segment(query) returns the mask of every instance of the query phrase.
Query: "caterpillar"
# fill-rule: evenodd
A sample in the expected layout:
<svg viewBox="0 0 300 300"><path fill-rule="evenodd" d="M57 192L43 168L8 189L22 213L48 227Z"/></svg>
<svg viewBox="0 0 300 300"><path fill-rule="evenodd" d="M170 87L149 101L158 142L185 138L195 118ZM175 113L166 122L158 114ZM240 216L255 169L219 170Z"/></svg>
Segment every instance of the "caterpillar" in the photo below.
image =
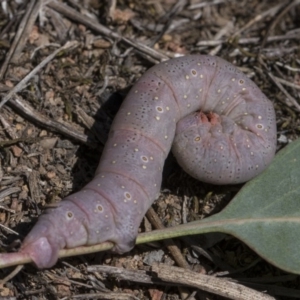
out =
<svg viewBox="0 0 300 300"><path fill-rule="evenodd" d="M46 211L39 219L22 244L20 251L29 255L38 268L49 268L57 262L59 249L90 245L108 241L114 242L114 252L123 253L133 249L140 223L147 210L159 195L164 162L171 148L179 164L188 174L201 181L216 184L234 184L244 182L261 173L271 162L276 150L276 122L274 109L272 103L250 79L228 62L220 58L206 55L191 55L165 61L149 69L132 88L123 103L112 124L108 140L104 148L94 179L78 192L70 195L60 202L57 207Z"/></svg>

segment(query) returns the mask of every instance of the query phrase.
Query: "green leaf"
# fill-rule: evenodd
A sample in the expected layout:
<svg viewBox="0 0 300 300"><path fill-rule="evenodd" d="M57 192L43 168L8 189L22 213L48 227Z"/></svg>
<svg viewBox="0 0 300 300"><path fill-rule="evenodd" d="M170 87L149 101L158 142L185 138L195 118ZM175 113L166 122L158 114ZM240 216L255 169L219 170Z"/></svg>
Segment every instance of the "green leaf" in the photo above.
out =
<svg viewBox="0 0 300 300"><path fill-rule="evenodd" d="M286 147L278 153L270 166L259 176L247 183L226 208L221 212L213 216L200 221L197 221L164 230L160 230L138 236L138 243L187 235L211 232L223 232L228 233L240 239L266 260L277 267L292 273L300 274L300 140L297 140Z"/></svg>

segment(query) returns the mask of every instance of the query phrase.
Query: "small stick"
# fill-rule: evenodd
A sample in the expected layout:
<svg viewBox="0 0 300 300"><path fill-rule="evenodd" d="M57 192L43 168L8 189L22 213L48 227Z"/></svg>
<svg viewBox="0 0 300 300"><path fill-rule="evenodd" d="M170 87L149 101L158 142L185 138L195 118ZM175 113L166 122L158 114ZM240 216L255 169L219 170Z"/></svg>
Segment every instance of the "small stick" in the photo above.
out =
<svg viewBox="0 0 300 300"><path fill-rule="evenodd" d="M34 122L37 123L46 128L60 133L64 135L72 138L82 143L89 144L87 145L93 146L93 143L89 141L88 136L75 130L74 125L72 128L71 126L48 118L43 115L34 109L19 96L15 95L10 99L8 104L23 115Z"/></svg>
<svg viewBox="0 0 300 300"><path fill-rule="evenodd" d="M0 80L2 79L6 71L8 65L10 61L17 46L22 35L26 24L29 18L33 8L36 1L35 0L31 0L27 7L27 10L18 28L18 30L16 34L12 44L9 50L1 67L0 72ZM1 105L0 107L1 109Z"/></svg>
<svg viewBox="0 0 300 300"><path fill-rule="evenodd" d="M292 39L296 39L299 40L300 38L299 32L291 32L284 35L272 36L267 38L267 42L271 42L284 41ZM198 42L196 46L216 46L221 44L228 43L228 39L224 40L226 39L222 40L203 40ZM253 37L251 38L242 38L235 41L236 44L257 44L262 40L258 37Z"/></svg>
<svg viewBox="0 0 300 300"><path fill-rule="evenodd" d="M112 37L115 39L125 42L131 46L144 53L160 61L168 59L169 57L143 44L125 37L115 32L95 21L95 20L81 14L75 10L62 3L55 1L50 2L46 5L67 17L84 25L108 37Z"/></svg>
<svg viewBox="0 0 300 300"><path fill-rule="evenodd" d="M269 16L274 16L285 4L284 0L283 2L274 7L272 7L266 11L258 15L257 15L244 26L235 32L232 36L232 38L233 38L239 35L244 31L247 29L248 29L258 22Z"/></svg>
<svg viewBox="0 0 300 300"><path fill-rule="evenodd" d="M190 269L189 265L185 259L177 245L176 245L172 239L167 239L163 241L165 245L170 252L178 266L185 269ZM152 207L150 207L146 214L147 217L155 228L158 229L164 229L165 227L156 213ZM188 295L188 291L182 287L178 287L179 293L181 294L181 298L186 299Z"/></svg>
<svg viewBox="0 0 300 300"><path fill-rule="evenodd" d="M190 267L183 256L179 249L176 245L172 239L169 239L164 241L164 242L168 249L171 253L174 259L178 265L179 266L183 268L190 269ZM156 229L163 229L165 228L161 221L157 215L152 207L150 207L146 215L149 220Z"/></svg>
<svg viewBox="0 0 300 300"><path fill-rule="evenodd" d="M114 20L114 14L116 9L116 5L117 1L115 0L109 0L107 4L108 6L108 10L106 19L107 18L112 18L110 19Z"/></svg>
<svg viewBox="0 0 300 300"><path fill-rule="evenodd" d="M269 35L280 21L281 21L285 14L286 14L294 7L300 4L300 0L294 0L282 10L280 14L276 17L269 27L268 27L261 44L260 49L264 49L267 39L267 38ZM284 1L283 3L285 3Z"/></svg>
<svg viewBox="0 0 300 300"><path fill-rule="evenodd" d="M103 243L91 246L82 246L70 249L63 249L59 251L59 258L69 257L74 256L85 254L89 254L98 252L103 251L109 250L113 248L114 244L110 242L105 242ZM29 255L21 252L5 253L0 253L0 269L10 267L10 266L21 265L33 262Z"/></svg>
<svg viewBox="0 0 300 300"><path fill-rule="evenodd" d="M220 4L225 2L229 2L233 0L211 0L213 1L202 2L202 1L199 3L192 4L186 8L189 10L193 10L201 8L208 6L211 6Z"/></svg>
<svg viewBox="0 0 300 300"><path fill-rule="evenodd" d="M7 231L8 232L12 234L19 235L19 233L2 224L0 222L0 227Z"/></svg>
<svg viewBox="0 0 300 300"><path fill-rule="evenodd" d="M175 16L179 14L183 9L187 3L187 0L178 0L180 1L176 1L174 5L172 7L161 19L161 21L166 22L166 23L163 27L158 36L151 42L151 43L152 48L155 44L159 42L159 41L162 37L167 31L171 25L171 24L173 21Z"/></svg>
<svg viewBox="0 0 300 300"><path fill-rule="evenodd" d="M74 41L70 41L72 42L68 42L63 46L56 50L51 54L48 56L38 65L28 74L12 89L10 91L2 100L0 104L0 108L9 100L10 100L13 95L19 92L25 87L29 80L33 77L47 64L52 60L53 60L56 55L60 52L69 49L78 45L78 43Z"/></svg>
<svg viewBox="0 0 300 300"><path fill-rule="evenodd" d="M14 139L18 138L16 134L12 128L10 124L3 115L0 114L0 121L5 131L6 131L10 138ZM3 143L2 145L0 140L0 146L3 145Z"/></svg>
<svg viewBox="0 0 300 300"><path fill-rule="evenodd" d="M76 108L76 110L78 117L82 122L85 127L94 134L98 141L104 146L107 140L107 135L102 131L104 130L98 130L98 124L95 120L95 119L88 115L82 108L77 105Z"/></svg>
<svg viewBox="0 0 300 300"><path fill-rule="evenodd" d="M276 78L268 69L262 58L259 55L258 59L260 63L264 68L266 71L266 72L268 75L276 85L285 95L295 107L299 112L300 110L300 106L295 98L292 97L286 90L278 80L276 80ZM285 103L286 105L290 106L292 106L287 103Z"/></svg>
<svg viewBox="0 0 300 300"><path fill-rule="evenodd" d="M293 72L300 72L300 68L295 68L288 65L284 64L280 62L276 62L276 66L277 65L286 69Z"/></svg>
<svg viewBox="0 0 300 300"><path fill-rule="evenodd" d="M245 286L241 284L233 282L229 279L219 278L212 276L200 274L196 272L177 267L171 267L164 264L154 263L151 268L152 274L147 270L128 270L121 268L100 265L86 267L88 272L99 272L109 274L118 279L118 280L122 280L146 284L157 284L165 286L167 285L180 286L187 286L195 288L232 299L241 300L248 300L252 299L259 300L275 300L273 297Z"/></svg>
<svg viewBox="0 0 300 300"><path fill-rule="evenodd" d="M7 282L17 275L22 269L25 266L23 265L18 265L11 273L4 278L5 279L0 280L0 285L2 286Z"/></svg>
<svg viewBox="0 0 300 300"><path fill-rule="evenodd" d="M290 95L287 91L282 85L271 72L267 72L268 75L273 81L276 85L290 101L294 106L297 110L298 111L300 112L300 106L295 98Z"/></svg>
<svg viewBox="0 0 300 300"><path fill-rule="evenodd" d="M21 192L21 188L19 187L10 187L8 188L2 189L0 192L0 202L3 202L5 199L4 198L12 194Z"/></svg>
<svg viewBox="0 0 300 300"><path fill-rule="evenodd" d="M284 79L280 78L276 76L273 77L276 79L276 80L284 85L300 90L300 85L296 84L295 84Z"/></svg>
<svg viewBox="0 0 300 300"><path fill-rule="evenodd" d="M188 270L176 267L172 267L162 264L154 263L152 267L152 271L156 273L159 278L165 281L170 282L177 284L182 284L186 286L190 286L212 293L231 299L238 300L247 300L251 299L262 300L275 300L275 298L266 294L257 291L226 279L218 278L211 276L201 274Z"/></svg>
<svg viewBox="0 0 300 300"><path fill-rule="evenodd" d="M19 39L12 57L10 62L16 63L20 56L20 55L24 48L29 36L32 31L33 26L41 9L44 4L44 0L38 0L36 4L32 9L28 18L26 21L26 24L23 29L22 34Z"/></svg>
<svg viewBox="0 0 300 300"><path fill-rule="evenodd" d="M224 35L228 34L233 27L233 25L232 21L228 21L224 27L222 27L220 31L214 36L214 40L220 40ZM221 50L222 46L222 44L220 44L215 47L213 48L215 49L210 50L209 54L214 56L215 55Z"/></svg>

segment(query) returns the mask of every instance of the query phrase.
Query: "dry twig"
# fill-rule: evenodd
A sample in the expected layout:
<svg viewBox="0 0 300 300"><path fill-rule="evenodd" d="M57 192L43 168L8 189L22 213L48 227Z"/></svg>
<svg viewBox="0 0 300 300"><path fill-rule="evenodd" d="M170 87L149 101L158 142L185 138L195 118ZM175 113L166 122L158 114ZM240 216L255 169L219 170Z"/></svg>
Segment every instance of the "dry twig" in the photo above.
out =
<svg viewBox="0 0 300 300"><path fill-rule="evenodd" d="M117 39L122 41L135 48L141 52L154 58L158 61L166 60L168 57L160 52L149 47L143 44L125 37L111 30L92 19L79 13L75 10L62 3L61 3L54 0L47 5L53 9L71 19L85 25L99 33L111 38Z"/></svg>
<svg viewBox="0 0 300 300"><path fill-rule="evenodd" d="M270 16L274 16L285 4L285 2L283 1L277 5L268 9L269 10L262 12L264 13L259 14L253 19L248 22L248 23L238 30L232 35L232 39L236 37L246 30L250 28L255 24Z"/></svg>
<svg viewBox="0 0 300 300"><path fill-rule="evenodd" d="M0 79L2 79L6 71L8 65L14 53L23 34L25 27L27 23L30 18L30 16L36 1L35 0L31 0L27 8L26 14L24 16L19 26L13 42L5 58L5 60L2 65L0 71Z"/></svg>
<svg viewBox="0 0 300 300"><path fill-rule="evenodd" d="M156 273L159 279L167 282L171 282L176 285L180 284L193 287L212 293L231 299L240 300L270 300L275 298L266 294L256 291L252 289L226 279L216 278L212 276L203 275L192 271L180 268L167 266L163 264L154 264L152 267L152 271Z"/></svg>
<svg viewBox="0 0 300 300"><path fill-rule="evenodd" d="M13 55L10 62L17 63L18 60L23 50L34 25L38 15L43 6L45 2L50 0L39 0L33 2L37 2L31 11L31 12L27 20L17 45L14 51Z"/></svg>
<svg viewBox="0 0 300 300"><path fill-rule="evenodd" d="M190 267L183 256L181 252L172 239L168 239L170 240L165 240L164 243L167 247L168 249L171 253L174 259L178 265L179 266L186 269L190 269ZM161 229L165 228L158 216L152 207L150 207L146 215L149 220L156 229Z"/></svg>
<svg viewBox="0 0 300 300"><path fill-rule="evenodd" d="M120 280L132 281L133 282L150 284L171 285L179 286L179 285L192 287L231 299L240 300L270 300L275 298L266 294L257 291L226 279L200 274L193 271L177 267L173 267L162 264L154 263L151 268L152 274L147 271L141 270L128 270L121 268L100 265L98 266L87 266L87 272L103 272L112 275Z"/></svg>
<svg viewBox="0 0 300 300"><path fill-rule="evenodd" d="M287 91L282 85L279 80L277 80L275 76L269 71L267 73L268 75L276 85L288 99L291 103L297 110L299 113L300 111L300 106L296 99L290 95ZM288 103L285 103L289 106L292 106Z"/></svg>
<svg viewBox="0 0 300 300"><path fill-rule="evenodd" d="M24 89L28 82L46 65L55 58L56 55L60 52L66 50L68 50L74 47L78 46L78 42L72 41L68 42L63 46L53 52L53 53L48 56L38 65L28 74L12 89L11 89L7 95L3 97L2 101L0 103L0 109L7 101L11 99L13 95L18 93L19 92L23 89Z"/></svg>
<svg viewBox="0 0 300 300"><path fill-rule="evenodd" d="M294 7L300 4L300 0L295 0L293 1L287 5L285 9L283 9L281 13L276 17L267 30L266 34L265 34L263 39L261 45L260 49L264 49L267 39L267 38L269 35L273 30L276 26L282 19L285 15L286 14Z"/></svg>
<svg viewBox="0 0 300 300"><path fill-rule="evenodd" d="M21 114L25 116L30 120L50 130L52 130L74 139L82 143L88 144L93 147L93 143L89 141L88 136L77 131L72 127L70 125L64 124L46 117L34 109L19 96L15 95L9 101L9 105L19 112Z"/></svg>

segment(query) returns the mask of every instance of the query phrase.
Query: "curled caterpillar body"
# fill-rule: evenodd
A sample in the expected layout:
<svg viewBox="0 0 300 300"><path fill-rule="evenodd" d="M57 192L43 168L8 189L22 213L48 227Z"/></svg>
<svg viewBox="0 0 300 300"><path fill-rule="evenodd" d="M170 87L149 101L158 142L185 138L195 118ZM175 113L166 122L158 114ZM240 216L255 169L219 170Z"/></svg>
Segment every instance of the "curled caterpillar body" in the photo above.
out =
<svg viewBox="0 0 300 300"><path fill-rule="evenodd" d="M247 181L262 172L272 160L276 147L276 126L275 113L272 104L254 83L232 65L221 58L201 55L192 55L167 61L153 67L146 72L133 87L124 101L113 123L94 179L79 192L69 196L54 209L41 216L37 223L25 240L20 251L28 253L39 268L50 267L56 263L59 249L111 241L115 243L115 252L122 253L128 251L133 247L140 223L147 210L159 194L164 162L171 148L179 163L186 172L199 180L216 184L233 184Z"/></svg>

